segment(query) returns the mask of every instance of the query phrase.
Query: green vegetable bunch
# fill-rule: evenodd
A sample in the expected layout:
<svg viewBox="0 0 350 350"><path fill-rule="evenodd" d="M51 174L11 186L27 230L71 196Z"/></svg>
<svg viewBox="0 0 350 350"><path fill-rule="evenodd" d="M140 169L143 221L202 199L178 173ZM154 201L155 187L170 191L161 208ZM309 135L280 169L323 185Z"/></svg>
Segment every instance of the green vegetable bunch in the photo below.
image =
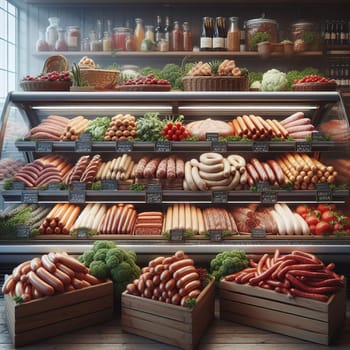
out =
<svg viewBox="0 0 350 350"><path fill-rule="evenodd" d="M183 72L181 66L178 65L173 63L168 63L170 64L166 64L160 72L160 75L161 79L165 79L169 81L171 85L173 90L182 90L183 86L182 82Z"/></svg>
<svg viewBox="0 0 350 350"><path fill-rule="evenodd" d="M219 253L211 260L210 265L210 272L214 277L217 284L225 276L239 271L247 267L249 263L248 259L245 252L241 250L229 250L231 251L226 251Z"/></svg>
<svg viewBox="0 0 350 350"><path fill-rule="evenodd" d="M92 136L92 141L103 141L105 133L109 126L110 122L110 118L106 116L104 117L98 117L91 121L87 128L86 127L86 132L91 134Z"/></svg>
<svg viewBox="0 0 350 350"><path fill-rule="evenodd" d="M137 133L137 137L143 141L159 141L165 139L160 134L166 122L160 119L158 112L148 112L142 117L137 120L137 125L136 129Z"/></svg>
<svg viewBox="0 0 350 350"><path fill-rule="evenodd" d="M269 33L265 32L256 32L252 34L250 40L250 46L252 50L256 50L257 49L257 45L258 43L271 40L271 36Z"/></svg>
<svg viewBox="0 0 350 350"><path fill-rule="evenodd" d="M20 204L7 211L1 215L0 220L0 237L5 238L12 238L16 237L17 231L17 227L23 225L29 225L31 218L31 213L33 209L32 206L24 204Z"/></svg>
<svg viewBox="0 0 350 350"><path fill-rule="evenodd" d="M112 241L96 241L90 250L85 251L78 259L78 260L86 265L90 269L90 273L96 277L103 280L109 278L113 281L115 297L119 300L123 291L126 289L127 284L132 282L135 279L139 277L141 271L140 268L136 263L136 254L131 251L126 251L120 248Z"/></svg>

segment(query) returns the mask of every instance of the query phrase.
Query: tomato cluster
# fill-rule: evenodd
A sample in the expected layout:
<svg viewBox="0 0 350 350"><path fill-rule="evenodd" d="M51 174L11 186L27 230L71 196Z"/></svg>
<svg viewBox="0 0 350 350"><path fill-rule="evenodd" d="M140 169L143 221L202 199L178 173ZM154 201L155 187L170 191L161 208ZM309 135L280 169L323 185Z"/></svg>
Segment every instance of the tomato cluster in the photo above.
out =
<svg viewBox="0 0 350 350"><path fill-rule="evenodd" d="M70 79L70 72L68 71L56 72L58 71L53 71L43 74L39 75L35 77L28 75L23 78L23 80L28 81L38 80L53 81L69 81Z"/></svg>
<svg viewBox="0 0 350 350"><path fill-rule="evenodd" d="M302 83L319 82L323 82L327 83L330 82L334 82L334 80L333 79L329 79L318 75L308 75L298 80L294 80L294 84Z"/></svg>
<svg viewBox="0 0 350 350"><path fill-rule="evenodd" d="M139 76L135 78L131 78L124 81L123 84L126 85L170 85L169 81L165 79L158 79L152 74L150 74L146 76Z"/></svg>
<svg viewBox="0 0 350 350"><path fill-rule="evenodd" d="M172 141L180 141L190 136L189 132L186 129L184 125L180 122L173 122L169 121L164 127L161 133L161 135L165 137L167 140Z"/></svg>
<svg viewBox="0 0 350 350"><path fill-rule="evenodd" d="M302 216L306 222L309 226L311 234L320 235L327 235L335 233L346 233L350 234L350 217L346 215L340 210L336 208L335 204L319 204L315 206L299 205L295 208L295 212Z"/></svg>

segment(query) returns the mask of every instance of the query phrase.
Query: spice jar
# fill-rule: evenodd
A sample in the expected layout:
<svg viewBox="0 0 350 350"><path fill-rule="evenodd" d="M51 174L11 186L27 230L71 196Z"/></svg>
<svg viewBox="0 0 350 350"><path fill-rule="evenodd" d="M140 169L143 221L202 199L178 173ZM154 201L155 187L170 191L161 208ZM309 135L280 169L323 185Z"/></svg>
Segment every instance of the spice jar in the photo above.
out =
<svg viewBox="0 0 350 350"><path fill-rule="evenodd" d="M155 40L154 33L154 29L153 25L146 25L145 28L145 39L151 40L153 43Z"/></svg>
<svg viewBox="0 0 350 350"><path fill-rule="evenodd" d="M112 38L109 32L107 30L104 34L102 42L102 47L103 51L112 51Z"/></svg>
<svg viewBox="0 0 350 350"><path fill-rule="evenodd" d="M191 51L193 50L192 35L190 28L189 22L184 22L183 25L183 50L186 51Z"/></svg>
<svg viewBox="0 0 350 350"><path fill-rule="evenodd" d="M261 33L267 33L269 36L269 41L273 43L277 43L277 30L278 26L276 21L271 19L264 18L264 14L261 18L248 20L246 24L246 49L249 51L253 50L252 49L251 44L252 36L256 33L260 32Z"/></svg>
<svg viewBox="0 0 350 350"><path fill-rule="evenodd" d="M97 36L96 31L91 31L90 34L90 51L100 51L100 44L98 38L97 40Z"/></svg>
<svg viewBox="0 0 350 350"><path fill-rule="evenodd" d="M71 51L79 51L80 49L81 38L80 29L78 26L68 26L67 29L67 42L68 50Z"/></svg>
<svg viewBox="0 0 350 350"><path fill-rule="evenodd" d="M183 51L183 32L178 21L174 21L174 25L172 33L172 50L175 51Z"/></svg>

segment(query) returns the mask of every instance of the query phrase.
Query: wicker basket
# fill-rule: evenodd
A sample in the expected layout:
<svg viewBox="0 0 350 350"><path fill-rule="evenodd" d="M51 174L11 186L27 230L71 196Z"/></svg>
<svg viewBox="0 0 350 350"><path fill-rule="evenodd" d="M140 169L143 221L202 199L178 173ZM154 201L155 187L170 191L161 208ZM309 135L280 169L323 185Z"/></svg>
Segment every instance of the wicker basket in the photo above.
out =
<svg viewBox="0 0 350 350"><path fill-rule="evenodd" d="M184 89L184 91L249 91L248 81L248 77L236 77L230 76L226 77L216 76L215 77L211 76L190 76L182 78Z"/></svg>
<svg viewBox="0 0 350 350"><path fill-rule="evenodd" d="M141 85L120 85L119 89L121 90L119 91L158 91L156 92L165 91L170 91L171 89L171 85L149 84L150 85L143 84L139 84Z"/></svg>
<svg viewBox="0 0 350 350"><path fill-rule="evenodd" d="M80 69L82 80L87 81L88 85L98 89L111 89L117 84L119 77L120 72L117 70L92 69L91 69Z"/></svg>
<svg viewBox="0 0 350 350"><path fill-rule="evenodd" d="M20 84L21 88L25 91L69 91L71 85L71 81L63 81L55 80L57 81L37 80L30 80L26 81L21 81Z"/></svg>
<svg viewBox="0 0 350 350"><path fill-rule="evenodd" d="M66 57L62 55L54 55L47 58L44 64L43 71L43 73L46 73L55 71L60 72L69 70L69 66L68 61Z"/></svg>
<svg viewBox="0 0 350 350"><path fill-rule="evenodd" d="M301 83L293 84L292 86L292 90L295 91L334 91L338 88L336 82L311 82L309 83Z"/></svg>

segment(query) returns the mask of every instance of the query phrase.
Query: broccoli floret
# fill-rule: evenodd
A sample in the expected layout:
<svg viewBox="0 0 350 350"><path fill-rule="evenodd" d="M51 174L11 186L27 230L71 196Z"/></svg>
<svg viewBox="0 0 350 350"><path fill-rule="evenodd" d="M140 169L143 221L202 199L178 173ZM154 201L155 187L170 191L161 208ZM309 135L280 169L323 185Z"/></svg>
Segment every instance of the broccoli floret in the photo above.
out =
<svg viewBox="0 0 350 350"><path fill-rule="evenodd" d="M173 89L177 89L181 88L182 84L182 80L180 84L181 77L182 79L183 73L181 68L182 67L173 63L168 63L170 64L166 64L160 72L161 79L165 79L169 81Z"/></svg>
<svg viewBox="0 0 350 350"><path fill-rule="evenodd" d="M106 255L106 260L105 260L109 268L111 269L117 266L124 260L125 252L121 249L117 247L111 249L109 249Z"/></svg>
<svg viewBox="0 0 350 350"><path fill-rule="evenodd" d="M130 280L133 273L133 269L132 268L127 262L123 261L116 267L112 269L111 270L111 276L114 282L118 283Z"/></svg>
<svg viewBox="0 0 350 350"><path fill-rule="evenodd" d="M131 257L133 261L136 261L137 256L135 251L129 250L131 251L127 251L127 254Z"/></svg>
<svg viewBox="0 0 350 350"><path fill-rule="evenodd" d="M102 280L103 280L107 279L110 275L110 271L108 267L105 262L101 261L92 261L89 268L92 275Z"/></svg>
<svg viewBox="0 0 350 350"><path fill-rule="evenodd" d="M214 259L211 260L210 265L210 270L211 274L215 277L216 282L219 282L223 277L227 275L241 270L248 266L249 262L245 252L241 250L232 250L230 251L225 251L220 253L216 255Z"/></svg>
<svg viewBox="0 0 350 350"><path fill-rule="evenodd" d="M110 250L107 248L102 248L98 250L97 250L94 255L93 258L94 261L104 261L104 263L106 258L107 252Z"/></svg>
<svg viewBox="0 0 350 350"><path fill-rule="evenodd" d="M114 242L110 241L96 241L93 245L92 249L95 253L100 249L104 248L109 249L115 248L116 246Z"/></svg>
<svg viewBox="0 0 350 350"><path fill-rule="evenodd" d="M85 265L85 266L89 267L91 263L94 259L94 252L91 250L87 250L89 251L85 251L81 257L82 257L83 261L82 261Z"/></svg>

